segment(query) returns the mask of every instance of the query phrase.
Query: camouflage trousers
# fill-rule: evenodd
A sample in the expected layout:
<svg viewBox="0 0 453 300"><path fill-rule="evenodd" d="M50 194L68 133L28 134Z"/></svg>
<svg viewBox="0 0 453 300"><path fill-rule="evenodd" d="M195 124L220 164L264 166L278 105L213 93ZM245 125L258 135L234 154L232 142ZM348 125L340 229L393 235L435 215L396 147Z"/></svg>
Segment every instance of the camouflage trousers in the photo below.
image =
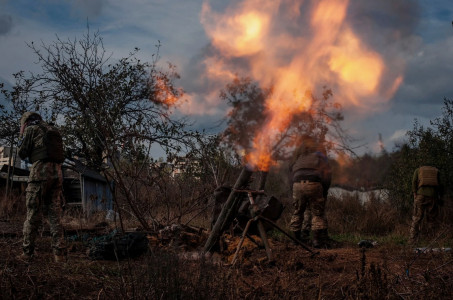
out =
<svg viewBox="0 0 453 300"><path fill-rule="evenodd" d="M420 195L417 195L414 200L414 204L411 228L410 229L410 242L415 242L420 232L423 219L426 215L426 221L430 224L431 229L435 229L437 222L437 217L439 212L439 208L437 202L437 197L432 197Z"/></svg>
<svg viewBox="0 0 453 300"><path fill-rule="evenodd" d="M290 224L290 231L298 231L302 229L309 229L316 230L327 229L327 220L325 214L325 199L323 196L323 188L320 182L315 182L301 181L293 184L293 205L294 209ZM311 213L311 223L310 220L310 211Z"/></svg>
<svg viewBox="0 0 453 300"><path fill-rule="evenodd" d="M312 217L311 208L308 204L303 215L303 221L301 229L303 231L309 232L311 231L312 223Z"/></svg>
<svg viewBox="0 0 453 300"><path fill-rule="evenodd" d="M48 220L50 227L50 232L52 240L52 247L54 255L63 255L65 250L63 233L63 229L60 222L62 185L60 179L56 178L51 180L35 182L29 182L26 191L26 206L27 210L26 219L24 223L23 230L24 239L23 242L23 253L30 255L34 254L35 241L43 216Z"/></svg>

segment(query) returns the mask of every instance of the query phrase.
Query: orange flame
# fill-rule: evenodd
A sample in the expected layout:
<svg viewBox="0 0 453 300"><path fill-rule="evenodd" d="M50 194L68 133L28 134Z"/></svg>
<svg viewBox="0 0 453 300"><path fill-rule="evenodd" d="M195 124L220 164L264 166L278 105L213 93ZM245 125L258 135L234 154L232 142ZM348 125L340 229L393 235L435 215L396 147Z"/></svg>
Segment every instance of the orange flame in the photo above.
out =
<svg viewBox="0 0 453 300"><path fill-rule="evenodd" d="M173 90L163 78L155 78L155 91L153 95L154 97L153 99L154 101L169 107L174 105L178 103L179 97L176 93L182 93L182 89Z"/></svg>
<svg viewBox="0 0 453 300"><path fill-rule="evenodd" d="M364 109L372 109L379 102L388 101L403 80L399 75L388 87L381 82L386 70L384 58L364 43L346 21L349 0L324 0L303 2L303 0L246 0L235 6L229 6L223 14L215 12L210 7L209 0L205 0L202 7L201 21L214 46L220 54L216 59L206 63L209 74L234 74L245 70L228 64L228 60L234 58L247 59L249 76L265 87L273 86L273 93L266 101L266 115L270 116L264 127L258 132L253 141L254 150L246 155L247 163L265 171L273 164L272 153L277 139L287 127L293 116L309 110L312 103L307 91L314 91L326 85L333 89L336 98L345 108L358 106ZM304 26L300 25L302 15L309 15ZM284 22L290 30L280 24ZM299 36L293 32L300 30Z"/></svg>

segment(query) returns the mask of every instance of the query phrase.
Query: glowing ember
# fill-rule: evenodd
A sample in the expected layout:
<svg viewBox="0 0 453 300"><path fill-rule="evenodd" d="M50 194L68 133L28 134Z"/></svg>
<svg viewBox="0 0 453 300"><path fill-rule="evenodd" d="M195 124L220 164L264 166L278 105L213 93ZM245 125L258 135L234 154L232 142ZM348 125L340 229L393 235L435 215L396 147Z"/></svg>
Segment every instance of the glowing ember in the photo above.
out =
<svg viewBox="0 0 453 300"><path fill-rule="evenodd" d="M155 85L156 86L155 91L153 95L153 101L163 104L167 106L171 106L175 105L178 101L179 97L174 93L181 93L181 90L176 90L176 91L171 88L164 79L160 78L156 78Z"/></svg>

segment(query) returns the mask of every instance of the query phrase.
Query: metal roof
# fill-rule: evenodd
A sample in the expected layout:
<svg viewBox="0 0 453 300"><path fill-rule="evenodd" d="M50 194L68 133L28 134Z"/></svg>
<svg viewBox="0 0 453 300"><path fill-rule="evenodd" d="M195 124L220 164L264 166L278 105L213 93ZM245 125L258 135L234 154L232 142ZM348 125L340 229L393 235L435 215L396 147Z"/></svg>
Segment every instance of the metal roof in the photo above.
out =
<svg viewBox="0 0 453 300"><path fill-rule="evenodd" d="M63 168L68 168L73 170L83 176L95 180L103 182L107 182L106 178L96 171L83 164L82 162L76 159L67 160L64 162Z"/></svg>

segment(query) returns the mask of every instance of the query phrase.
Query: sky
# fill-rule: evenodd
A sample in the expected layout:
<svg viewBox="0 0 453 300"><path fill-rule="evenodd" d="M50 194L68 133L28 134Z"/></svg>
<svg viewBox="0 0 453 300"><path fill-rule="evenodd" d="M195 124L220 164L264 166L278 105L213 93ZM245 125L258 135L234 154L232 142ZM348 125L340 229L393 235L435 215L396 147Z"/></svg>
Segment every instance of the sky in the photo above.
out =
<svg viewBox="0 0 453 300"><path fill-rule="evenodd" d="M99 31L106 49L114 59L125 57L136 47L140 48L139 57L149 61L156 52L156 45L160 43L161 63L170 62L175 65L181 77L177 82L185 91L185 101L178 109L180 114L191 116L196 128L211 131L219 130L218 124L226 115L228 107L218 97L220 90L229 82L234 74L251 77L264 86L274 85L276 89L276 103L269 102L268 107L286 114L296 113L303 108L301 103L287 104L289 97L301 95L307 89L318 91L324 86L331 88L334 100L341 103L345 117L343 126L354 139L357 153L379 153L378 139L381 134L386 151L392 151L396 143L401 143L407 130L412 130L415 118L422 125L441 115L444 98L453 99L453 4L446 0L324 0L320 1L302 0L188 0L182 1L161 0L0 0L0 81L9 86L14 84L13 74L19 71L40 72L28 42L51 44L57 37L73 39L86 33L88 23L91 31Z"/></svg>

